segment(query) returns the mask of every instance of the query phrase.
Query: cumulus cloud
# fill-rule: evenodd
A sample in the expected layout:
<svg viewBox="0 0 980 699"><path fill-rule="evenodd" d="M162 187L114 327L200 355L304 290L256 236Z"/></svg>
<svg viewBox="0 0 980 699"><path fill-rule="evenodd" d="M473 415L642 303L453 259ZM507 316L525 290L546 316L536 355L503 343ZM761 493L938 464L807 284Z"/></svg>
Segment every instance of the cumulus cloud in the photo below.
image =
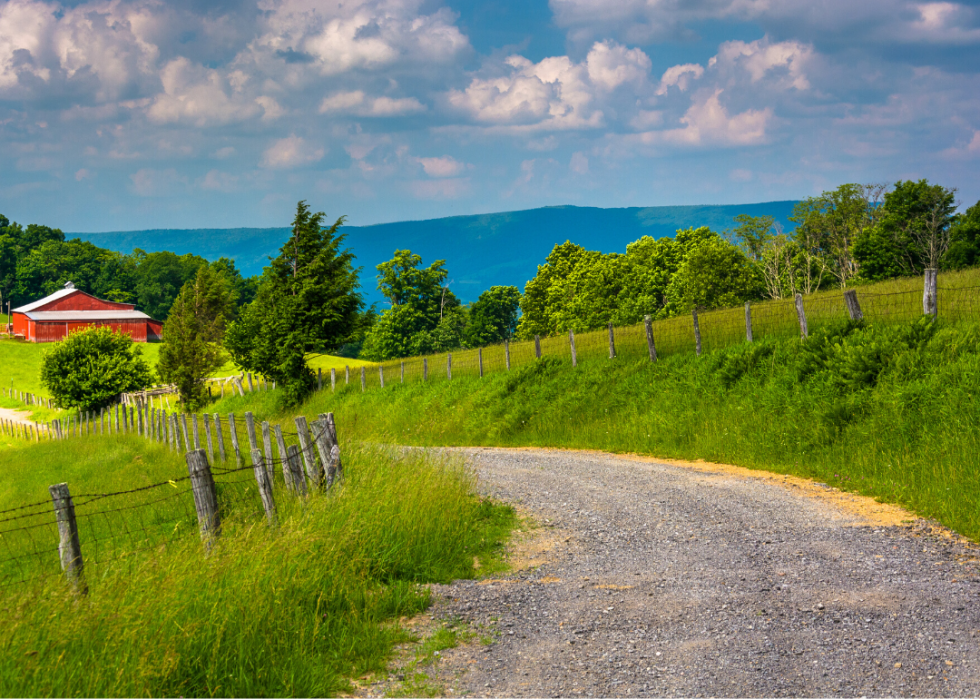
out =
<svg viewBox="0 0 980 699"><path fill-rule="evenodd" d="M778 84L783 87L791 87L797 90L807 90L811 86L805 73L807 62L813 57L813 48L796 41L770 42L767 37L753 42L733 41L723 43L719 48L718 54L709 60L709 67L739 68L749 75L753 84L777 72L780 73Z"/></svg>
<svg viewBox="0 0 980 699"><path fill-rule="evenodd" d="M465 163L461 162L448 155L441 157L418 158L417 160L422 166L425 173L431 177L438 178L453 177L464 171L466 167Z"/></svg>
<svg viewBox="0 0 980 699"><path fill-rule="evenodd" d="M662 76L656 94L661 96L667 94L669 88L675 86L682 92L687 90L690 83L703 75L705 69L699 64L684 64L673 66L667 69Z"/></svg>
<svg viewBox="0 0 980 699"><path fill-rule="evenodd" d="M374 98L368 98L363 91L356 91L335 93L324 98L321 102L319 108L319 114L350 114L360 116L390 117L421 113L426 111L426 107L413 97L401 98L393 98L386 96Z"/></svg>
<svg viewBox="0 0 980 699"><path fill-rule="evenodd" d="M493 77L475 77L465 89L450 91L447 102L459 111L470 115L475 121L487 124L518 126L553 130L595 128L604 124L604 113L598 105L600 93L606 93L628 83L640 88L645 82L651 65L650 59L640 49L628 49L613 42L596 42L583 63L576 63L567 56L548 57L536 63L520 55L510 55L499 69L504 74Z"/></svg>
<svg viewBox="0 0 980 699"><path fill-rule="evenodd" d="M308 164L321 160L326 152L323 148L314 148L309 145L306 140L294 135L280 139L271 144L264 152L261 161L261 167L273 169L286 169Z"/></svg>
<svg viewBox="0 0 980 699"><path fill-rule="evenodd" d="M772 109L768 107L762 110L750 109L731 116L721 101L722 89L716 89L713 93L693 104L680 120L684 127L644 133L641 138L644 143L653 144L666 144L686 146L740 146L761 144L766 141L766 129L773 116Z"/></svg>

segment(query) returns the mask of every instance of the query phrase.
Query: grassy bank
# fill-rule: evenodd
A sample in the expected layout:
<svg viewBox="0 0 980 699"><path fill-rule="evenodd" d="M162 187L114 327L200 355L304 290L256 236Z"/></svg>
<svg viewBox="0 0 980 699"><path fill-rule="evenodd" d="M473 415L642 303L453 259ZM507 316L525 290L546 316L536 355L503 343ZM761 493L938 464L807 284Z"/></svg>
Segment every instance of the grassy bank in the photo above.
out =
<svg viewBox="0 0 980 699"><path fill-rule="evenodd" d="M46 500L48 484L67 480L75 498L89 595L71 595L58 570L57 535L49 524L24 532L23 527L43 520L43 508L0 513L7 549L0 558L0 573L25 564L48 576L0 587L5 612L0 618L0 684L10 696L208 696L333 695L350 689L348 678L383 668L394 644L408 638L396 619L419 612L429 601L422 583L474 576L475 558L493 569L499 545L513 524L512 510L476 498L470 473L458 462L424 455L345 447L345 484L330 494L296 498L277 486L278 529L267 527L251 471L216 475L219 501L224 511L223 534L211 556L204 556L198 534L182 458L137 436L72 439L1 452L0 510ZM163 487L107 498L98 494L163 482ZM18 564L9 559L33 546L37 554Z"/></svg>
<svg viewBox="0 0 980 699"><path fill-rule="evenodd" d="M849 490L896 502L980 541L980 401L980 324L966 322L933 324L922 320L903 324L855 326L843 322L813 331L809 340L772 338L733 346L696 357L693 353L673 354L654 364L644 360L589 360L572 369L569 362L547 357L512 371L424 383L394 383L362 393L359 386L344 386L335 394L319 393L303 409L308 415L331 410L356 439L419 445L483 445L587 448L724 462L809 477ZM253 404L257 413L276 413L273 398L263 397ZM215 408L247 409L243 399L236 404Z"/></svg>

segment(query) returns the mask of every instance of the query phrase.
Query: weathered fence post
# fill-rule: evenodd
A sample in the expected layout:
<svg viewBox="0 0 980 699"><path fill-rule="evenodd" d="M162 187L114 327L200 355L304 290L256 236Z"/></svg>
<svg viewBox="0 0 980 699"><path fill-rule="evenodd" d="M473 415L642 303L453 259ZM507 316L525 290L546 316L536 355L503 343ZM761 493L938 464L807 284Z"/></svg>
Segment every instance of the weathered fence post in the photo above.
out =
<svg viewBox="0 0 980 699"><path fill-rule="evenodd" d="M227 459L225 447L223 439L220 416L217 413L213 415L213 420L215 431L215 438L217 442L219 456L222 462L226 462Z"/></svg>
<svg viewBox="0 0 980 699"><path fill-rule="evenodd" d="M262 438L265 460L270 477L272 476L271 466L273 462L273 459L270 424L266 420L261 423Z"/></svg>
<svg viewBox="0 0 980 699"><path fill-rule="evenodd" d="M83 562L73 501L66 482L55 485L50 485L49 489L53 502L59 534L59 554L62 568L69 582L78 593L85 594L87 589L83 574Z"/></svg>
<svg viewBox="0 0 980 699"><path fill-rule="evenodd" d="M141 405L137 411L137 434L140 436L145 436L144 423L144 416L142 407ZM89 422L88 417L88 413L86 413L86 431L88 431Z"/></svg>
<svg viewBox="0 0 980 699"><path fill-rule="evenodd" d="M385 384L384 383L384 366L379 364L379 376L380 388L384 388Z"/></svg>
<svg viewBox="0 0 980 699"><path fill-rule="evenodd" d="M937 316L937 269L926 269L924 279L923 308L923 313L926 315Z"/></svg>
<svg viewBox="0 0 980 699"><path fill-rule="evenodd" d="M255 448L252 453L253 469L262 502L269 524L274 527L277 525L277 519L276 508L273 493L272 483L267 470L272 465L264 463L261 451Z"/></svg>
<svg viewBox="0 0 980 699"><path fill-rule="evenodd" d="M696 353L699 357L702 352L702 344L697 309L696 307L692 309L693 324L695 336L696 348Z"/></svg>
<svg viewBox="0 0 980 699"><path fill-rule="evenodd" d="M214 451L211 424L207 414L203 414L202 419L204 424L207 444L207 454L209 463L214 463Z"/></svg>
<svg viewBox="0 0 980 699"><path fill-rule="evenodd" d="M511 367L511 363L509 343L509 339L505 339L504 343L505 353L505 359L506 369L509 371Z"/></svg>
<svg viewBox="0 0 980 699"><path fill-rule="evenodd" d="M541 351L540 336L535 334L534 339L535 349L535 353L536 359L541 359Z"/></svg>
<svg viewBox="0 0 980 699"><path fill-rule="evenodd" d="M345 384L349 386L350 380L350 369L349 365L345 365Z"/></svg>
<svg viewBox="0 0 980 699"><path fill-rule="evenodd" d="M366 371L364 366L362 365L360 375L362 392L366 391Z"/></svg>
<svg viewBox="0 0 980 699"><path fill-rule="evenodd" d="M575 342L574 332L570 328L569 333L569 338L571 355L571 359L573 368L577 366L577 354Z"/></svg>
<svg viewBox="0 0 980 699"><path fill-rule="evenodd" d="M746 339L749 343L753 342L753 335L751 313L751 303L747 300L744 307L745 319Z"/></svg>
<svg viewBox="0 0 980 699"><path fill-rule="evenodd" d="M181 449L179 421L177 414L173 413L171 416L171 425L174 442L174 449L179 452ZM186 441L185 440L184 449L185 453L190 451L187 447Z"/></svg>
<svg viewBox="0 0 980 699"><path fill-rule="evenodd" d="M196 413L192 413L192 421L193 441L195 449L201 449L200 437L199 434L198 417ZM209 463L212 461L209 454Z"/></svg>
<svg viewBox="0 0 980 699"><path fill-rule="evenodd" d="M330 370L331 380L331 391L335 393L336 379L336 370L333 366Z"/></svg>
<svg viewBox="0 0 980 699"><path fill-rule="evenodd" d="M254 421L254 415L250 412L245 412L244 416L245 418L247 434L249 442L249 451L258 448L257 436Z"/></svg>
<svg viewBox="0 0 980 699"><path fill-rule="evenodd" d="M860 306L856 290L852 289L844 292L844 300L849 316L852 321L859 321L863 320L863 313Z"/></svg>
<svg viewBox="0 0 980 699"><path fill-rule="evenodd" d="M184 442L183 442L185 451L191 451L188 428L187 424L186 413L182 413L180 416L181 429L183 437Z"/></svg>
<svg viewBox="0 0 980 699"><path fill-rule="evenodd" d="M200 532L206 551L210 552L214 542L220 535L221 526L215 485L209 464L203 450L192 450L187 452L185 459L187 463L191 482L194 501L199 523Z"/></svg>
<svg viewBox="0 0 980 699"><path fill-rule="evenodd" d="M322 368L318 368L317 371L317 388L318 392L323 390L322 389Z"/></svg>
<svg viewBox="0 0 980 699"><path fill-rule="evenodd" d="M651 362L656 362L657 358L652 325L652 319L650 315L644 315L644 321L648 350L649 358Z"/></svg>
<svg viewBox="0 0 980 699"><path fill-rule="evenodd" d="M115 424L114 422L115 433L118 435L120 432L120 414L119 405L118 402L115 406Z"/></svg>
<svg viewBox="0 0 980 699"><path fill-rule="evenodd" d="M332 444L331 449L331 463L336 475L336 479L343 480L343 469L340 457L340 451L338 438L333 413L326 413L325 421Z"/></svg>
<svg viewBox="0 0 980 699"><path fill-rule="evenodd" d="M241 466L242 461L237 432L235 418L234 414L229 414L228 417L229 430L233 449L235 453L236 465Z"/></svg>
<svg viewBox="0 0 980 699"><path fill-rule="evenodd" d="M254 390L253 379L251 371L247 373L247 377L249 388L249 393L254 392Z"/></svg>
<svg viewBox="0 0 980 699"><path fill-rule="evenodd" d="M805 314L803 299L801 294L797 293L795 297L795 304L801 333L801 337L806 338L808 337L808 331L807 320Z"/></svg>
<svg viewBox="0 0 980 699"><path fill-rule="evenodd" d="M287 458L287 452L285 443L280 426L277 424L272 426L277 446L280 463L284 464ZM284 468L284 475L286 474L286 470Z"/></svg>
<svg viewBox="0 0 980 699"><path fill-rule="evenodd" d="M339 448L336 442L335 430L331 430L330 422L325 414L320 414L317 421L313 424L314 430L314 438L324 469L326 490L331 487L336 477L340 461L339 454Z"/></svg>
<svg viewBox="0 0 980 699"><path fill-rule="evenodd" d="M405 362L401 360L400 365L400 383L404 384L405 374Z"/></svg>
<svg viewBox="0 0 980 699"><path fill-rule="evenodd" d="M423 381L427 381L428 379L428 364L427 357L423 357Z"/></svg>
<svg viewBox="0 0 980 699"><path fill-rule="evenodd" d="M293 487L296 493L305 496L307 492L306 482L300 462L299 450L296 445L290 445L287 450L289 469L291 474Z"/></svg>
<svg viewBox="0 0 980 699"><path fill-rule="evenodd" d="M613 360L616 356L616 353L614 339L614 327L612 323L608 323L609 347L609 358Z"/></svg>
<svg viewBox="0 0 980 699"><path fill-rule="evenodd" d="M309 427L305 416L299 416L294 419L296 427L306 473L312 483L319 486L322 482L321 471L317 463L315 454L312 450L313 446L310 436Z"/></svg>
<svg viewBox="0 0 980 699"><path fill-rule="evenodd" d="M482 347L478 349L478 357L479 373L480 379L484 377L483 357L482 354Z"/></svg>
<svg viewBox="0 0 980 699"><path fill-rule="evenodd" d="M450 381L452 378L452 354L447 352L447 377Z"/></svg>

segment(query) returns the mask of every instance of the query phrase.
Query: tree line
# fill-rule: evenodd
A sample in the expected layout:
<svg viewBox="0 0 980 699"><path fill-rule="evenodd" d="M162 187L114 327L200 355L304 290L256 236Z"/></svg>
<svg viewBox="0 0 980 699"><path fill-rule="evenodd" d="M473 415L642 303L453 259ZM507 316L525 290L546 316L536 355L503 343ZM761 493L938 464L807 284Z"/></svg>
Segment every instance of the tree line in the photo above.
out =
<svg viewBox="0 0 980 699"><path fill-rule="evenodd" d="M183 400L192 406L203 400L203 379L222 365L225 350L242 369L264 375L281 385L289 402L301 401L317 383L307 359L321 351L377 361L489 344L514 337L520 338L638 323L646 315L663 318L686 312L737 305L749 300L774 299L920 273L927 268L951 270L980 265L980 202L957 215L956 191L921 180L897 182L894 186L847 184L797 203L790 219L796 228L788 234L772 217L736 216L734 228L720 233L703 227L679 230L674 238L642 238L628 245L625 253L599 253L567 241L556 245L522 292L514 286L492 286L471 304L463 304L449 287L445 259L427 265L411 250L396 250L392 259L377 266L377 287L391 306L381 312L365 306L354 256L344 244L343 216L327 226L324 212L313 213L305 202L298 203L291 234L259 278L243 279L229 260L208 263L201 258L163 253L120 255L77 241L65 241L60 231L32 225L24 229L5 220L0 245L20 246L14 267L15 293L24 294L38 259L69 257L68 246L105 263L91 268L90 283L75 269L53 267L38 274L45 293L60 287L68 273L98 296L135 300L146 310L165 307L164 341L158 371L163 380L177 384Z"/></svg>

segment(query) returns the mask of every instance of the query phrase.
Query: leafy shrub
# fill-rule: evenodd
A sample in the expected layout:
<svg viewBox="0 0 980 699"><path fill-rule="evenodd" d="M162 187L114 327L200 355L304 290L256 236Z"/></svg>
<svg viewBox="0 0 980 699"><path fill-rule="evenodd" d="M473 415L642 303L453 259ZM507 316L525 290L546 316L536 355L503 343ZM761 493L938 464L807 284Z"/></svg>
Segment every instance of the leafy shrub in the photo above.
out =
<svg viewBox="0 0 980 699"><path fill-rule="evenodd" d="M128 336L103 327L75 332L53 346L43 357L40 379L61 408L75 408L86 411L99 409L112 403L120 393L143 389L153 383L153 372L142 356L142 349Z"/></svg>

